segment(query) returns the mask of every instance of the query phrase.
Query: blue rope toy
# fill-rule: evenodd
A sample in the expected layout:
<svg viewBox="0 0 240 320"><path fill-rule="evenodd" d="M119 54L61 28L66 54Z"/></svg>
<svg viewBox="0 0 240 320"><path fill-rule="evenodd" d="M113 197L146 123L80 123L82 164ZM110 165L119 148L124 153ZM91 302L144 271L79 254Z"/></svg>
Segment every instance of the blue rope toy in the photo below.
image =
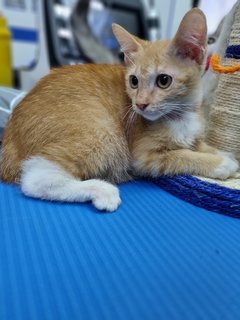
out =
<svg viewBox="0 0 240 320"><path fill-rule="evenodd" d="M240 45L231 45L227 47L225 57L228 58L240 59Z"/></svg>
<svg viewBox="0 0 240 320"><path fill-rule="evenodd" d="M157 178L152 180L152 182L159 186L164 190L170 193L179 198L199 207L212 211L236 218L240 218L240 190L231 189L226 187L220 186L216 184L203 181L195 177L191 176L177 176L175 177L163 177Z"/></svg>

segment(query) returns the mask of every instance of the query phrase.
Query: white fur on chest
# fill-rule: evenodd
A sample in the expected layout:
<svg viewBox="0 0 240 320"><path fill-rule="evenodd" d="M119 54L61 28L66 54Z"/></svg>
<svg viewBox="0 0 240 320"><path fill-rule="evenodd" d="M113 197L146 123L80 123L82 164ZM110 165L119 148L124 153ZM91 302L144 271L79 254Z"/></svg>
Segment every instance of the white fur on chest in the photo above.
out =
<svg viewBox="0 0 240 320"><path fill-rule="evenodd" d="M193 145L197 137L198 137L202 134L203 130L203 126L198 114L193 112L189 112L184 115L182 119L169 121L168 126L170 130L171 135L173 142L185 147L189 147Z"/></svg>

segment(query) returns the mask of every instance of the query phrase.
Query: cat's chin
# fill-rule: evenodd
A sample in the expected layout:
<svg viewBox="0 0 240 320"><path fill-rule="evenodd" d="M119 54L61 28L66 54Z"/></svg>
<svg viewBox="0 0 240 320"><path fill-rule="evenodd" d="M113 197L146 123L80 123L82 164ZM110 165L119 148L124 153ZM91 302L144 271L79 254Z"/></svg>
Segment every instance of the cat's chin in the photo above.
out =
<svg viewBox="0 0 240 320"><path fill-rule="evenodd" d="M158 113L160 112L136 112L139 114L144 118L147 120L151 121L155 121L161 118L161 114Z"/></svg>
<svg viewBox="0 0 240 320"><path fill-rule="evenodd" d="M158 112L150 113L145 112L141 112L140 115L147 120L152 121L161 120L159 119L164 119L170 121L182 120L181 119L184 113L178 113L178 114L174 112L171 113L171 112L164 114Z"/></svg>
<svg viewBox="0 0 240 320"><path fill-rule="evenodd" d="M143 114L142 116L147 120L151 121L155 121L160 119L162 117L160 115L146 114L148 115Z"/></svg>

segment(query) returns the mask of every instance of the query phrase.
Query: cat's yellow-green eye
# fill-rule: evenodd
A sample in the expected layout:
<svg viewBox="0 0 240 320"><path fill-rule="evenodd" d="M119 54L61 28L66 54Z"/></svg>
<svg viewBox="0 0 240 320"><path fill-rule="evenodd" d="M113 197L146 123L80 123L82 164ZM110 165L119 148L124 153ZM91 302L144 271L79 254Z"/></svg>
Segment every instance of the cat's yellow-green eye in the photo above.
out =
<svg viewBox="0 0 240 320"><path fill-rule="evenodd" d="M134 75L130 75L129 80L130 85L132 89L137 89L138 87L138 78Z"/></svg>
<svg viewBox="0 0 240 320"><path fill-rule="evenodd" d="M162 74L158 75L158 76L156 80L156 85L160 88L165 89L169 87L171 85L172 81L172 77L166 74Z"/></svg>

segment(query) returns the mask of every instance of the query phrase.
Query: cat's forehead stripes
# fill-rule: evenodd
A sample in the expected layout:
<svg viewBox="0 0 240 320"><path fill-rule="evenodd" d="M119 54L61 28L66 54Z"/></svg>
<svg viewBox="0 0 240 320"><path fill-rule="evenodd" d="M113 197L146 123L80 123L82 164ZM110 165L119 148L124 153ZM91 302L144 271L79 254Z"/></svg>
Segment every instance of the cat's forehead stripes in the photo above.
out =
<svg viewBox="0 0 240 320"><path fill-rule="evenodd" d="M136 57L135 62L136 62L134 67L133 65L128 71L128 75L133 74L143 81L150 83L155 82L156 79L159 74L168 74L171 76L175 76L176 72L176 67L170 63L169 64L169 59L163 56L154 56L151 60L149 59L145 59L148 58L144 55L138 59Z"/></svg>
<svg viewBox="0 0 240 320"><path fill-rule="evenodd" d="M135 64L132 64L130 68L131 72L137 72L135 73L140 74L143 76L151 76L152 74L156 74L166 72L169 66L169 57L167 53L167 48L169 41L157 41L152 43L148 43L148 45L143 47L143 50L135 54L134 59Z"/></svg>

